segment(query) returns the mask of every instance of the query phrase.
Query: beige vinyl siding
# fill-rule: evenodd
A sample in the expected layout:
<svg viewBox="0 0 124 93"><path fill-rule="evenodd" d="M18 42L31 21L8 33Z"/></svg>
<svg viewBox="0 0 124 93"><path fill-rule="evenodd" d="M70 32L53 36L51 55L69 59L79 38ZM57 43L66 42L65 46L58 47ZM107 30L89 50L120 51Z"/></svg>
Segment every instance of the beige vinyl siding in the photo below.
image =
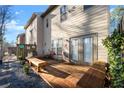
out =
<svg viewBox="0 0 124 93"><path fill-rule="evenodd" d="M68 39L75 36L83 35L93 33L98 33L98 60L101 60L107 62L107 54L106 50L103 46L102 43L102 39L103 39L108 35L109 19L108 6L94 6L85 11L83 10L83 6L81 5L77 5L75 9L73 10L75 11L69 12L68 13L67 18L68 19L62 22L60 22L60 7L62 6L57 7L56 9L51 12L51 15L55 16L51 19L51 35L52 35L51 39L53 40L59 38L64 38ZM71 9L72 6L67 6L70 7L69 9Z"/></svg>
<svg viewBox="0 0 124 93"><path fill-rule="evenodd" d="M38 14L36 17L28 27L28 29L27 27L25 34L26 32L26 44L36 44L36 47L37 51L36 49L38 56L42 56L43 48L43 43L42 45L43 39L43 35L42 37L43 33L43 28L42 23L43 23L41 18ZM33 38L31 42L30 39L31 41L31 36L30 32L32 29L32 34Z"/></svg>
<svg viewBox="0 0 124 93"><path fill-rule="evenodd" d="M43 18L43 24L44 22L43 27L44 31L43 32L43 39L44 37L43 43L43 47L44 55L45 55L49 54L51 46L51 23L50 18L51 20L51 15L49 14ZM46 21L48 18L48 27L46 27Z"/></svg>
<svg viewBox="0 0 124 93"><path fill-rule="evenodd" d="M32 44L36 43L37 45L37 18L35 18L31 24L30 24L26 30L26 44ZM32 33L33 37L32 41L29 40L31 40L31 36L30 32L32 29Z"/></svg>
<svg viewBox="0 0 124 93"><path fill-rule="evenodd" d="M43 39L44 41L43 36L43 20L40 16L39 14L37 17L37 50L38 56L43 56Z"/></svg>

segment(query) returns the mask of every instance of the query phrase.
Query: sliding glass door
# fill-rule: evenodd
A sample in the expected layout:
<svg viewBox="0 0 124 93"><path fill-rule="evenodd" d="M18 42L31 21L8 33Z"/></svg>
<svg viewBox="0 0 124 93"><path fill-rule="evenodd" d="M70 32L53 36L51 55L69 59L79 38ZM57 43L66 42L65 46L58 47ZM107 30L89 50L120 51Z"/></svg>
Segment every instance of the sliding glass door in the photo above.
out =
<svg viewBox="0 0 124 93"><path fill-rule="evenodd" d="M84 47L83 51L84 49L83 56L85 64L86 63L90 63L88 64L92 63L93 59L92 60L93 48L93 43L92 38L88 37L89 38L84 38L83 41L83 49Z"/></svg>
<svg viewBox="0 0 124 93"><path fill-rule="evenodd" d="M71 54L72 62L76 63L78 61L78 57L79 53L78 52L78 48L79 42L78 41L80 40L76 39L72 39L71 42Z"/></svg>
<svg viewBox="0 0 124 93"><path fill-rule="evenodd" d="M87 35L89 36L81 36L76 38L72 38L71 41L70 45L71 44L70 48L71 50L70 54L71 52L70 56L71 54L71 62L77 63L80 64L86 64L84 63L89 64L90 64L94 62L95 59L96 61L97 56L97 52L95 50L97 47L97 43L95 43L95 41L93 40L95 40L93 36ZM94 43L96 46L96 48L94 48Z"/></svg>
<svg viewBox="0 0 124 93"><path fill-rule="evenodd" d="M52 50L56 55L56 59L60 59L61 61L62 57L62 47L63 43L62 39L55 39L57 40L52 40Z"/></svg>

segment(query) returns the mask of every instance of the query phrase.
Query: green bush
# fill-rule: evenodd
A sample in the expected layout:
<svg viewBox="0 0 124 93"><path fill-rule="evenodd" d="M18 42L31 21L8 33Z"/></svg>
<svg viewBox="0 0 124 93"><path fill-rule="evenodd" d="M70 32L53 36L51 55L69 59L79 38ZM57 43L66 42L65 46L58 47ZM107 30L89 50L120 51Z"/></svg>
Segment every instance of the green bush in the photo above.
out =
<svg viewBox="0 0 124 93"><path fill-rule="evenodd" d="M25 64L25 60L20 60L20 64L23 65Z"/></svg>
<svg viewBox="0 0 124 93"><path fill-rule="evenodd" d="M19 60L23 60L22 56L19 56L18 58Z"/></svg>
<svg viewBox="0 0 124 93"><path fill-rule="evenodd" d="M119 33L116 29L111 36L105 37L107 38L103 40L103 45L107 48L108 52L109 62L110 66L109 68L109 72L111 79L111 87L124 87L124 59L122 55L124 54L124 32L120 31Z"/></svg>
<svg viewBox="0 0 124 93"><path fill-rule="evenodd" d="M25 74L29 74L29 65L28 64L24 64L23 67L23 71L24 69Z"/></svg>

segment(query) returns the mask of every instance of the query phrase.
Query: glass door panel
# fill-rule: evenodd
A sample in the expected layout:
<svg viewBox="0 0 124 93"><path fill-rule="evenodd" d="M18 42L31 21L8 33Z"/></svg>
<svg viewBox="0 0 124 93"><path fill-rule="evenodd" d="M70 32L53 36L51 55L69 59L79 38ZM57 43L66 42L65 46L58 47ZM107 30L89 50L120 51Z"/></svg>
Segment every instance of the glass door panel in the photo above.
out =
<svg viewBox="0 0 124 93"><path fill-rule="evenodd" d="M78 39L74 39L72 40L72 44L71 48L72 54L71 53L72 57L72 60L75 62L79 61L78 60Z"/></svg>
<svg viewBox="0 0 124 93"><path fill-rule="evenodd" d="M93 47L92 42L92 38L85 38L83 39L84 41L84 62L88 63L92 63L92 49Z"/></svg>

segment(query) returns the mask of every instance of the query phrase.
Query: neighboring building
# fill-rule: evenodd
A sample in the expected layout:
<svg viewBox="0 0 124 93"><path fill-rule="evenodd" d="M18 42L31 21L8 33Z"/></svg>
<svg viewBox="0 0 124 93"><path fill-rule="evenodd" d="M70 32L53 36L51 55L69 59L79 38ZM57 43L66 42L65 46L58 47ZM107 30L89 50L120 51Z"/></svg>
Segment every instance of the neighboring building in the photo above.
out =
<svg viewBox="0 0 124 93"><path fill-rule="evenodd" d="M42 20L43 21L41 17L40 18L41 13L33 13L31 17L27 23L24 28L25 28L25 38L26 36L25 44L28 45L36 45L36 51L38 56L42 56L43 54L43 43L42 45L43 41L43 33L42 29L43 31L42 22L43 24Z"/></svg>
<svg viewBox="0 0 124 93"><path fill-rule="evenodd" d="M17 37L17 44L25 44L25 33L21 33L23 34L19 34Z"/></svg>
<svg viewBox="0 0 124 93"><path fill-rule="evenodd" d="M25 58L27 55L27 53L25 45L25 33L21 33L23 34L19 34L17 37L17 52L16 52L18 60L20 58L25 59Z"/></svg>
<svg viewBox="0 0 124 93"><path fill-rule="evenodd" d="M108 35L109 27L109 11L108 6L102 5L103 6L94 5L96 6L90 5L62 5L60 6L51 6L43 13L41 15L33 14L30 20L26 26L25 25L26 33L26 43L36 43L38 49L37 50L38 54L43 55L51 54L49 52L54 51L56 55L55 58L57 59L61 59L72 62L78 64L90 64L93 62L99 61L103 61L107 62L107 54L106 50L103 46L102 43L102 39L103 39ZM33 33L34 37L29 39L30 36L31 38L31 33Z"/></svg>
<svg viewBox="0 0 124 93"><path fill-rule="evenodd" d="M5 41L4 40L3 47L3 52L5 56L9 55L16 54L16 50L17 48L15 43L13 42L9 43Z"/></svg>
<svg viewBox="0 0 124 93"><path fill-rule="evenodd" d="M7 50L8 54L11 54L9 55L14 54L16 55L16 51L17 47L13 47L15 46L11 47L8 47L8 52Z"/></svg>

